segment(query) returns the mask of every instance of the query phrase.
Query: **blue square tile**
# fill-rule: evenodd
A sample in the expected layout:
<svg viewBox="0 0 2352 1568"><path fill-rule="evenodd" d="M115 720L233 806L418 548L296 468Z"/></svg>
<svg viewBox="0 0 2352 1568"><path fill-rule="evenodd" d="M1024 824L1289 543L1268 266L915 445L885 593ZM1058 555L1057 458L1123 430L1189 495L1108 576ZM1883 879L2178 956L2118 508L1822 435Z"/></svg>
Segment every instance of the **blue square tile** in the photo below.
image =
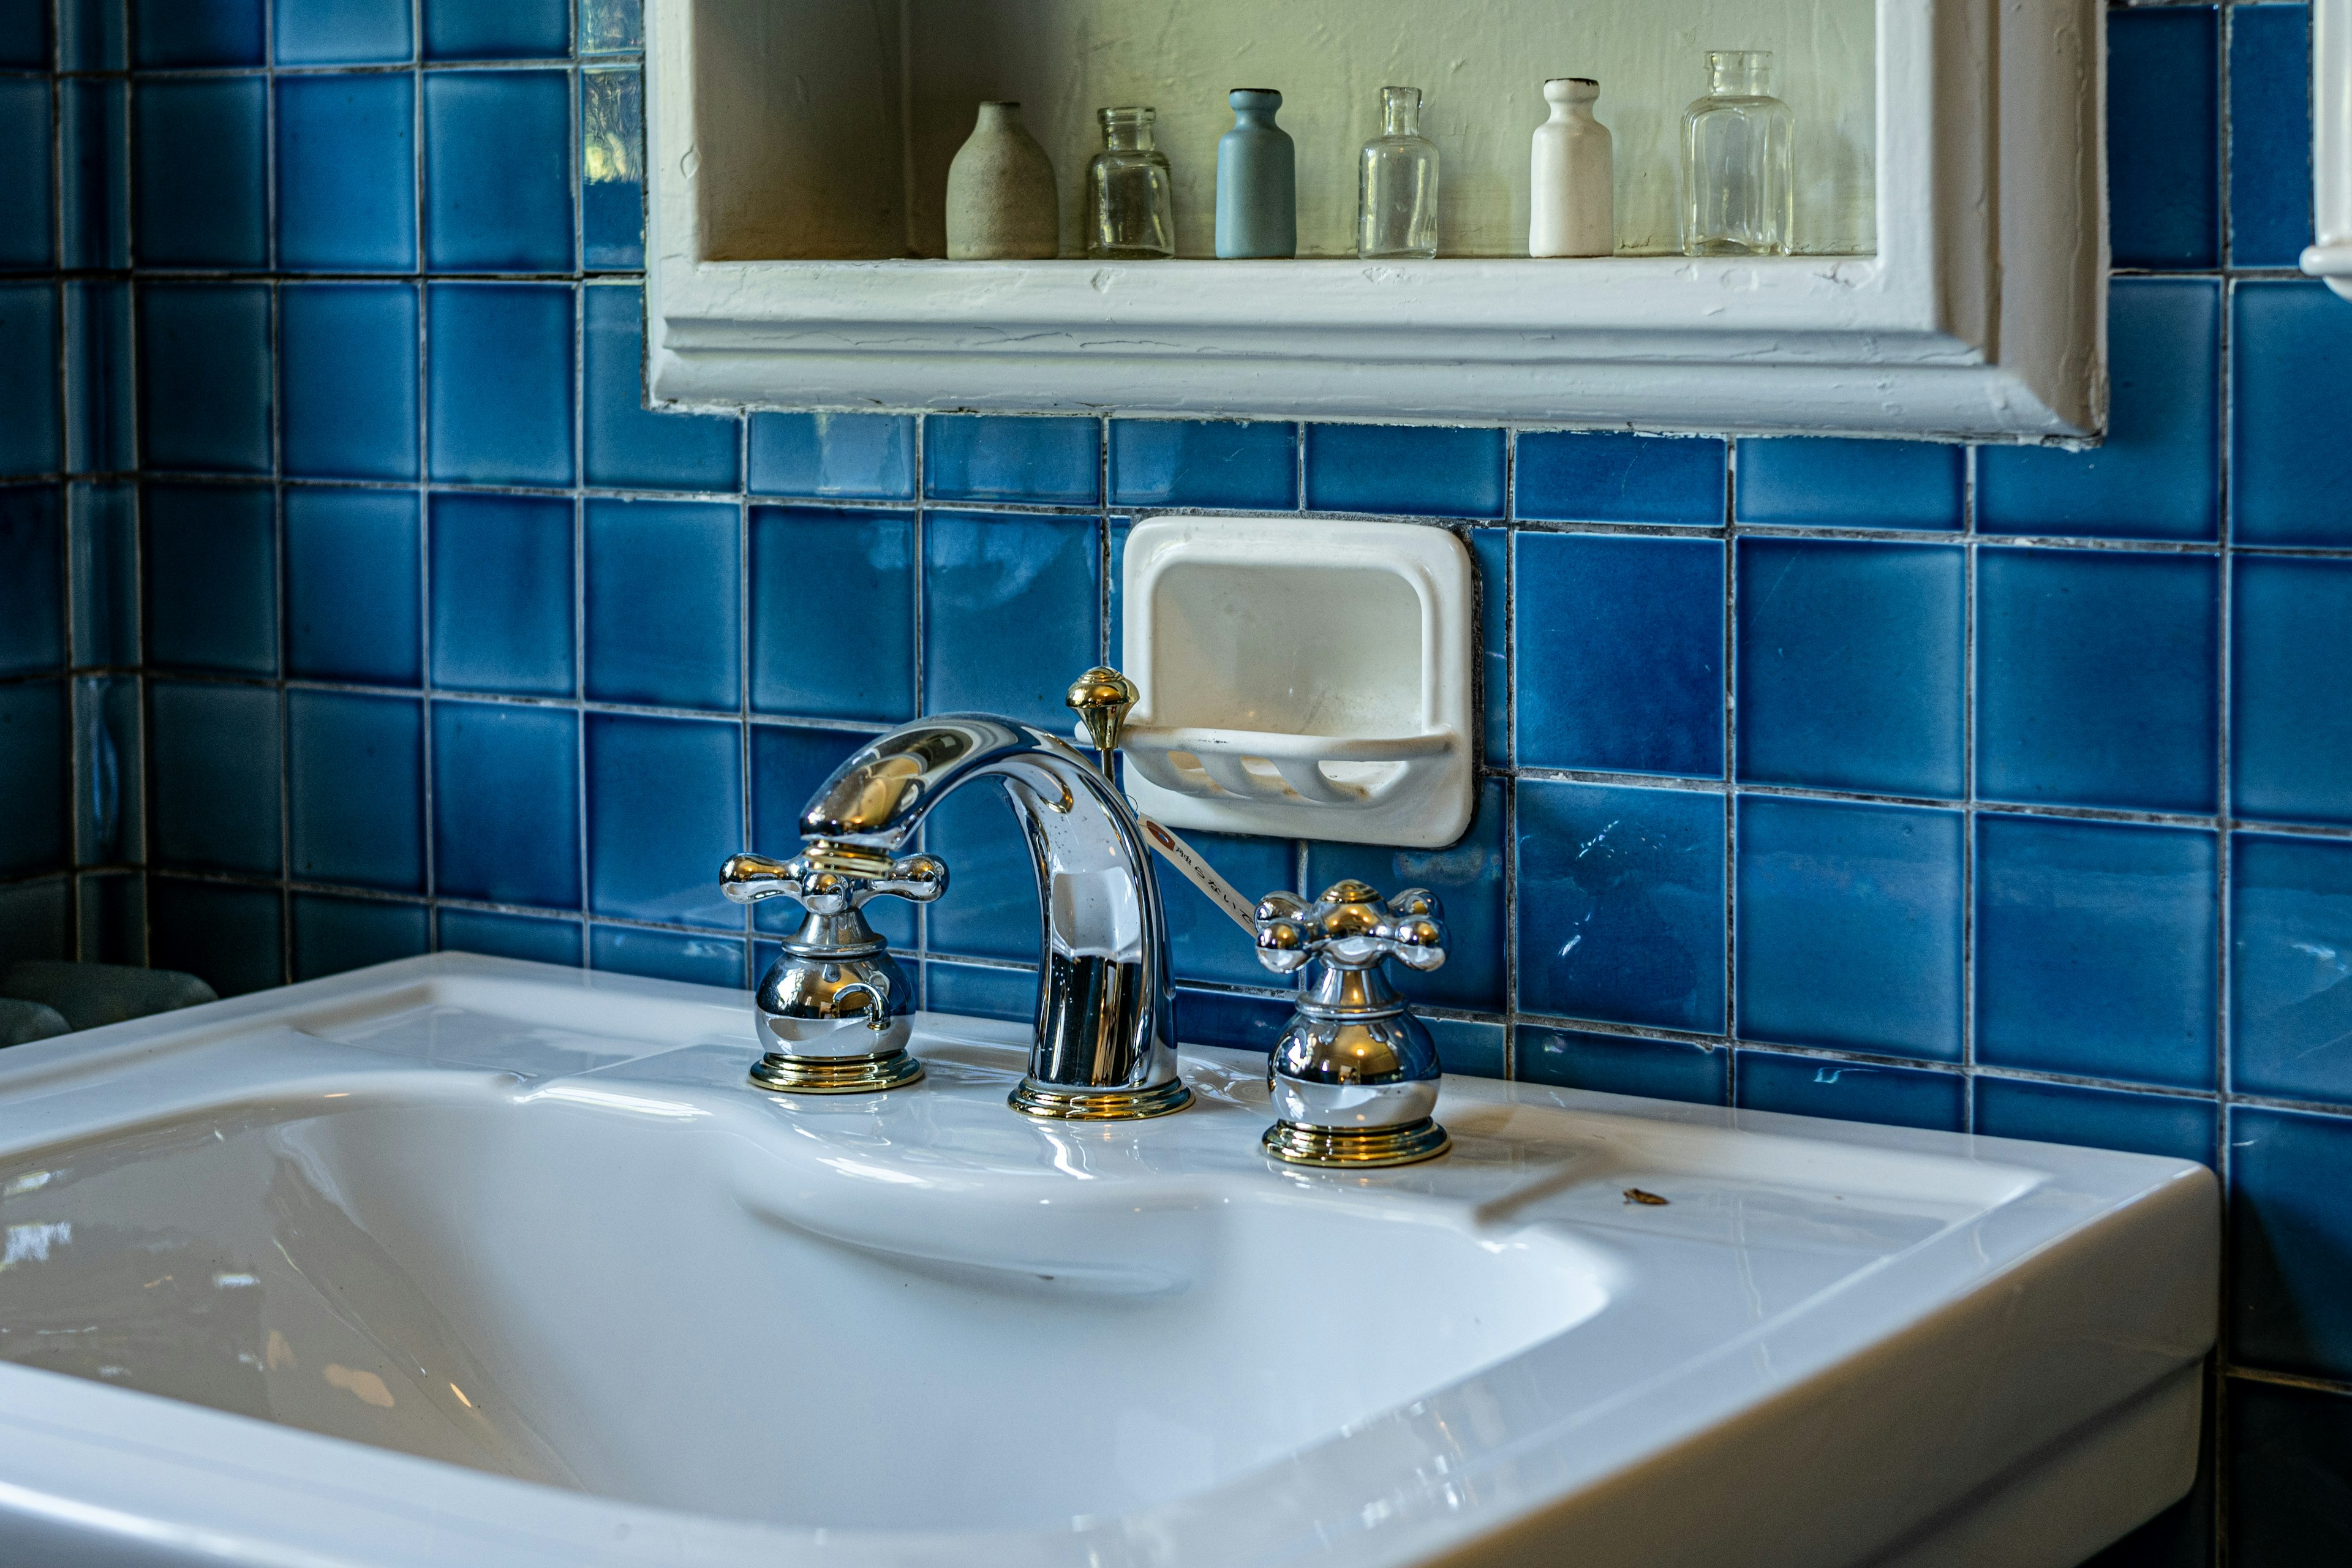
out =
<svg viewBox="0 0 2352 1568"><path fill-rule="evenodd" d="M1037 982L1034 970L930 961L923 965L926 988L925 1007L935 1012L1024 1023L1034 1019Z"/></svg>
<svg viewBox="0 0 2352 1568"><path fill-rule="evenodd" d="M573 481L572 289L561 284L436 284L429 287L429 472L435 479L488 484L568 486Z"/></svg>
<svg viewBox="0 0 2352 1568"><path fill-rule="evenodd" d="M252 66L264 63L264 0L130 0L133 63L142 68Z"/></svg>
<svg viewBox="0 0 2352 1568"><path fill-rule="evenodd" d="M426 58L436 59L496 59L563 57L571 47L571 0L425 0L423 10Z"/></svg>
<svg viewBox="0 0 2352 1568"><path fill-rule="evenodd" d="M2232 565L2231 803L2238 816L2352 825L2352 694L2336 676L2352 666L2352 622L2344 612L2352 602L2352 563L2326 560L2240 557Z"/></svg>
<svg viewBox="0 0 2352 1568"><path fill-rule="evenodd" d="M131 678L82 678L73 682L75 764L80 783L76 789L75 859L79 866L136 863L145 858L143 706L140 681Z"/></svg>
<svg viewBox="0 0 2352 1568"><path fill-rule="evenodd" d="M2352 1105L2352 844L2321 839L2239 834L2233 837L2231 884L2231 1079L2236 1092Z"/></svg>
<svg viewBox="0 0 2352 1568"><path fill-rule="evenodd" d="M0 285L0 475L27 475L57 471L60 465L62 446L56 368L60 361L58 292L48 282Z"/></svg>
<svg viewBox="0 0 2352 1568"><path fill-rule="evenodd" d="M457 951L574 967L583 965L582 929L579 921L511 915L468 909L444 907L438 910L438 948L443 951Z"/></svg>
<svg viewBox="0 0 2352 1568"><path fill-rule="evenodd" d="M585 366L583 464L586 484L610 488L732 491L738 488L740 421L734 417L650 412L644 405L643 289L636 286L587 288L583 297L583 345Z"/></svg>
<svg viewBox="0 0 2352 1568"><path fill-rule="evenodd" d="M594 923L590 928L590 966L598 970L740 990L745 988L745 947L741 940Z"/></svg>
<svg viewBox="0 0 2352 1568"><path fill-rule="evenodd" d="M131 159L129 82L119 79L66 79L59 83L58 153L63 171L61 246L64 266L126 269L130 265Z"/></svg>
<svg viewBox="0 0 2352 1568"><path fill-rule="evenodd" d="M0 487L0 677L35 673L60 668L67 657L65 601L66 564L59 491L56 486Z"/></svg>
<svg viewBox="0 0 2352 1568"><path fill-rule="evenodd" d="M68 280L64 289L66 340L65 385L67 467L75 472L124 472L136 468L131 288L127 281Z"/></svg>
<svg viewBox="0 0 2352 1568"><path fill-rule="evenodd" d="M742 912L719 892L719 868L744 847L742 729L737 723L592 713L585 720L591 910L597 915L740 929Z"/></svg>
<svg viewBox="0 0 2352 1568"><path fill-rule="evenodd" d="M1037 882L1022 827L1000 785L982 781L943 800L926 821L924 848L947 862L951 877L948 891L926 908L927 946L930 952L1032 963L1038 962L1041 940Z"/></svg>
<svg viewBox="0 0 2352 1568"><path fill-rule="evenodd" d="M142 634L138 558L140 554L136 487L126 483L79 483L67 487L68 546L73 562L71 658L77 666L131 666L141 662Z"/></svg>
<svg viewBox="0 0 2352 1568"><path fill-rule="evenodd" d="M1268 1052L1279 1038L1293 1014L1293 1005L1285 999L1192 988L1179 988L1176 994L1176 1029L1183 1043Z"/></svg>
<svg viewBox="0 0 2352 1568"><path fill-rule="evenodd" d="M2218 516L2220 399L2218 385L2220 297L2214 281L2121 278L2111 284L2108 305L2110 405L2108 433L2102 447L2076 453L2049 447L1987 447L1979 450L1978 526L1985 532L2203 541L2215 538Z"/></svg>
<svg viewBox="0 0 2352 1568"><path fill-rule="evenodd" d="M1975 1079L1975 1132L1988 1136L2116 1150L2217 1164L2217 1101L2207 1098L2131 1093L2104 1089L1983 1076Z"/></svg>
<svg viewBox="0 0 2352 1568"><path fill-rule="evenodd" d="M751 727L751 751L752 828L745 847L777 858L790 858L802 847L798 823L804 806L836 769L873 737L856 732L761 724ZM911 952L917 945L917 905L892 896L867 903L863 911L873 930L900 952ZM803 909L791 900L779 897L753 905L753 926L761 932L788 933L801 925Z"/></svg>
<svg viewBox="0 0 2352 1568"><path fill-rule="evenodd" d="M1504 781L1489 777L1480 781L1473 820L1461 840L1443 849L1419 850L1311 842L1304 892L1310 898L1343 878L1356 878L1391 896L1411 887L1425 888L1438 896L1448 931L1447 962L1436 971L1417 973L1397 964L1390 971L1400 993L1417 1004L1469 1011L1501 1012L1508 1006L1504 959L1507 938L1504 880L1505 840Z"/></svg>
<svg viewBox="0 0 2352 1568"><path fill-rule="evenodd" d="M1738 1029L1743 1037L1938 1060L1961 1058L1964 816L1956 812L1742 795L1738 804L1737 973Z"/></svg>
<svg viewBox="0 0 2352 1568"><path fill-rule="evenodd" d="M1815 1058L1743 1049L1736 1054L1735 1105L1744 1110L1957 1131L1963 1128L1966 1082L1958 1074L1830 1060Z"/></svg>
<svg viewBox="0 0 2352 1568"><path fill-rule="evenodd" d="M0 149L7 149L0 157L0 268L45 268L53 261L51 83L45 79L0 79Z"/></svg>
<svg viewBox="0 0 2352 1568"><path fill-rule="evenodd" d="M408 60L415 57L410 0L275 0L274 51L278 63L311 66L391 63Z"/></svg>
<svg viewBox="0 0 2352 1568"><path fill-rule="evenodd" d="M291 898L293 979L300 982L424 953L428 950L428 910L422 904L296 892Z"/></svg>
<svg viewBox="0 0 2352 1568"><path fill-rule="evenodd" d="M422 638L421 531L417 499L413 493L339 489L289 489L284 499L286 672L292 678L414 687L421 680Z"/></svg>
<svg viewBox="0 0 2352 1568"><path fill-rule="evenodd" d="M142 466L151 469L265 473L271 468L272 361L269 289L259 283L143 284L138 289L139 417Z"/></svg>
<svg viewBox="0 0 2352 1568"><path fill-rule="evenodd" d="M1524 780L1517 784L1517 1004L1521 1011L1712 1033L1725 1026L1725 801L1719 794Z"/></svg>
<svg viewBox="0 0 2352 1568"><path fill-rule="evenodd" d="M1071 726L1064 699L1069 682L1099 659L1100 581L1099 526L1094 519L931 513L923 520L926 711L980 710L1007 715L1064 734Z"/></svg>
<svg viewBox="0 0 2352 1568"><path fill-rule="evenodd" d="M1007 500L1039 504L1091 505L1099 499L1102 423L1092 418L961 415L934 415L923 423L925 492L933 498Z"/></svg>
<svg viewBox="0 0 2352 1568"><path fill-rule="evenodd" d="M1911 545L1748 538L1738 546L1738 771L1741 780L1955 799L1965 792L1966 558L1960 550Z"/></svg>
<svg viewBox="0 0 2352 1568"><path fill-rule="evenodd" d="M2352 1119L2237 1105L2228 1113L2231 1172L2231 1318L2226 1352L2235 1364L2316 1378L2352 1380L2352 1294L2343 1288L2352 1273L2352 1213L2341 1199L2352 1186Z"/></svg>
<svg viewBox="0 0 2352 1568"><path fill-rule="evenodd" d="M2208 1089L2215 1085L2219 853L2213 834L2163 827L1986 815L1978 817L1975 940L1977 1054L1979 1061L2079 1076Z"/></svg>
<svg viewBox="0 0 2352 1568"><path fill-rule="evenodd" d="M1287 510L1297 508L1298 494L1298 428L1291 423L1114 419L1109 425L1111 495L1114 504L1128 506Z"/></svg>
<svg viewBox="0 0 2352 1568"><path fill-rule="evenodd" d="M597 499L585 503L585 696L598 701L734 710L740 706L740 679L739 510L733 504L638 502Z"/></svg>
<svg viewBox="0 0 2352 1568"><path fill-rule="evenodd" d="M579 48L583 54L634 50L644 47L642 0L580 0Z"/></svg>
<svg viewBox="0 0 2352 1568"><path fill-rule="evenodd" d="M2231 264L2235 267L2296 267L2303 249L2314 242L2311 83L2311 16L2308 5L2240 5L2232 6L2230 24L2230 184Z"/></svg>
<svg viewBox="0 0 2352 1568"><path fill-rule="evenodd" d="M2218 592L2216 562L2206 556L1987 548L1979 553L1978 657L1978 789L1984 797L2035 803L2196 812L2213 811L2216 798Z"/></svg>
<svg viewBox="0 0 2352 1568"><path fill-rule="evenodd" d="M573 215L570 79L563 70L427 72L425 80L425 247L428 268L436 272L568 272L573 262Z"/></svg>
<svg viewBox="0 0 2352 1568"><path fill-rule="evenodd" d="M1785 437L1739 441L1736 514L1740 522L1835 527L1953 531L1962 526L1965 448L1927 442L1817 437Z"/></svg>
<svg viewBox="0 0 2352 1568"><path fill-rule="evenodd" d="M290 76L277 82L278 264L289 271L406 271L415 268L417 257L414 79L406 74Z"/></svg>
<svg viewBox="0 0 2352 1568"><path fill-rule="evenodd" d="M432 498L430 515L432 680L435 685L523 695L568 696L573 694L573 522L572 502L556 499L442 494Z"/></svg>
<svg viewBox="0 0 2352 1568"><path fill-rule="evenodd" d="M2218 261L2220 205L2218 6L2204 5L2115 11L2108 21L2107 173L2113 261L2119 268L2209 268Z"/></svg>
<svg viewBox="0 0 2352 1568"><path fill-rule="evenodd" d="M283 900L277 889L202 883L159 877L150 883L149 961L156 967L194 973L224 998L283 984Z"/></svg>
<svg viewBox="0 0 2352 1568"><path fill-rule="evenodd" d="M754 507L750 513L751 707L758 711L807 717L891 721L914 717L915 522L908 514ZM858 626L855 638L834 635L825 628L835 624ZM821 584L822 605L812 602L812 589Z"/></svg>
<svg viewBox="0 0 2352 1568"><path fill-rule="evenodd" d="M280 383L284 396L281 467L288 476L414 480L419 470L418 295L412 283L285 284L280 290Z"/></svg>
<svg viewBox="0 0 2352 1568"><path fill-rule="evenodd" d="M635 66L582 71L581 219L583 268L592 270L638 270L644 267L645 216L643 93L641 68Z"/></svg>
<svg viewBox="0 0 2352 1568"><path fill-rule="evenodd" d="M266 81L259 76L142 80L134 90L134 247L141 266L256 268L268 262L268 156Z"/></svg>
<svg viewBox="0 0 2352 1568"><path fill-rule="evenodd" d="M71 858L68 794L68 707L64 682L50 680L0 685L0 752L9 762L0 772L0 877L61 868Z"/></svg>
<svg viewBox="0 0 2352 1568"><path fill-rule="evenodd" d="M2352 445L2340 438L2352 412L2352 391L2341 371L2352 355L2352 309L2319 281L2247 281L2233 287L2232 373L2234 394L2231 530L2234 542L2255 544L2352 546L2352 511L2343 499L2352 489Z"/></svg>
<svg viewBox="0 0 2352 1568"><path fill-rule="evenodd" d="M1525 533L1517 534L1513 582L1517 671L1516 754L1520 765L1720 777L1723 771L1724 556L1719 541Z"/></svg>
<svg viewBox="0 0 2352 1568"><path fill-rule="evenodd" d="M0 885L0 952L10 958L66 958L73 952L70 910L70 884L60 876Z"/></svg>
<svg viewBox="0 0 2352 1568"><path fill-rule="evenodd" d="M1515 1077L1520 1081L1710 1105L1728 1104L1732 1052L1728 1048L1593 1032L1522 1028L1517 1032Z"/></svg>
<svg viewBox="0 0 2352 1568"><path fill-rule="evenodd" d="M149 691L150 799L152 806L153 854L161 863L173 867L276 876L280 870L280 742L278 695L272 689L249 686L154 681Z"/></svg>
<svg viewBox="0 0 2352 1568"><path fill-rule="evenodd" d="M292 875L296 879L418 893L425 891L423 728L421 705L412 699L293 689L288 693L289 816Z"/></svg>
<svg viewBox="0 0 2352 1568"><path fill-rule="evenodd" d="M2344 1478L2352 1474L2352 1400L2337 1393L2233 1378L2228 1415L2230 1562L2238 1568L2304 1568L2352 1557L2352 1504Z"/></svg>
<svg viewBox="0 0 2352 1568"><path fill-rule="evenodd" d="M78 877L80 933L79 956L85 962L139 965L146 963L148 917L144 879L135 875L97 874Z"/></svg>
<svg viewBox="0 0 2352 1568"><path fill-rule="evenodd" d="M52 64L52 43L48 28L50 6L47 0L0 0L0 66L47 71Z"/></svg>
<svg viewBox="0 0 2352 1568"><path fill-rule="evenodd" d="M147 485L143 504L146 654L151 665L262 676L277 674L278 640L275 510L272 492L264 487Z"/></svg>
<svg viewBox="0 0 2352 1568"><path fill-rule="evenodd" d="M1481 697L1482 755L1486 766L1508 767L1511 760L1510 724L1511 700L1509 615L1511 534L1499 527L1471 530L1470 543L1476 573L1480 632L1480 666L1478 682ZM1115 656L1121 644L1116 627L1111 644Z"/></svg>
<svg viewBox="0 0 2352 1568"><path fill-rule="evenodd" d="M1508 1075L1508 1052L1506 1030L1502 1023L1436 1017L1423 1019L1438 1052L1442 1068L1447 1074L1505 1079Z"/></svg>
<svg viewBox="0 0 2352 1568"><path fill-rule="evenodd" d="M1306 506L1311 510L1500 519L1505 511L1505 438L1502 430L1467 427L1309 425L1306 431Z"/></svg>
<svg viewBox="0 0 2352 1568"><path fill-rule="evenodd" d="M578 719L571 710L517 704L437 701L432 704L431 800L435 891L440 897L577 910L581 902L579 811L580 768Z"/></svg>
<svg viewBox="0 0 2352 1568"><path fill-rule="evenodd" d="M1244 931L1173 867L1154 856L1152 867L1160 894L1170 946L1171 973L1178 981L1196 981L1259 987L1286 987L1289 983L1265 969L1257 961L1254 931ZM1192 830L1184 840L1240 891L1253 901L1274 890L1296 890L1297 880L1295 841Z"/></svg>
<svg viewBox="0 0 2352 1568"><path fill-rule="evenodd" d="M1516 443L1516 516L1522 519L1718 525L1724 519L1727 447L1723 440L1651 437L1615 433L1521 432Z"/></svg>
<svg viewBox="0 0 2352 1568"><path fill-rule="evenodd" d="M915 421L909 416L883 415L754 413L749 418L749 489L753 494L824 499L901 500L914 495Z"/></svg>

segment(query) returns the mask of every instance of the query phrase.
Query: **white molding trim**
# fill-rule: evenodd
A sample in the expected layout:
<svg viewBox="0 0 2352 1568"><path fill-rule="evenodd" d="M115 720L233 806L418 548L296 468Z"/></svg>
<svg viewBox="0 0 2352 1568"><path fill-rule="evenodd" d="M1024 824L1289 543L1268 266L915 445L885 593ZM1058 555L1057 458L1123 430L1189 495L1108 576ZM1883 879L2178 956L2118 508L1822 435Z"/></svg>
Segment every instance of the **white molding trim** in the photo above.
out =
<svg viewBox="0 0 2352 1568"><path fill-rule="evenodd" d="M2312 11L2314 216L2316 242L2304 251L2300 260L2304 272L2323 279L2336 294L2352 300L2352 0L2315 0Z"/></svg>
<svg viewBox="0 0 2352 1568"><path fill-rule="evenodd" d="M1872 258L1464 259L1423 263L1168 261L1155 263L704 260L703 216L715 197L698 187L696 26L709 0L653 0L647 8L647 384L656 406L883 411L971 410L1517 424L1664 431L1832 433L2074 443L2105 428L2104 0L1878 0L1878 255ZM704 123L757 123L703 105Z"/></svg>

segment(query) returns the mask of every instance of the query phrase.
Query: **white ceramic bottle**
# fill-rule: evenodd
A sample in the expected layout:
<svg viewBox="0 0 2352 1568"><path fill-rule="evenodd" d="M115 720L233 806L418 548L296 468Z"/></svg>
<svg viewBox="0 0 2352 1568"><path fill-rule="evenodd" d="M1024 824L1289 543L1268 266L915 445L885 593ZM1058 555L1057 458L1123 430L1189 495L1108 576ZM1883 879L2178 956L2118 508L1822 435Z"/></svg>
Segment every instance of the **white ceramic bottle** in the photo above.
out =
<svg viewBox="0 0 2352 1568"><path fill-rule="evenodd" d="M1059 228L1057 190L1050 158L1024 125L1018 102L984 102L980 105L974 132L952 159L948 176L945 207L948 256L952 259L1051 258L1058 254Z"/></svg>
<svg viewBox="0 0 2352 1568"><path fill-rule="evenodd" d="M1551 117L1533 132L1528 255L1535 258L1601 257L1613 254L1613 156L1612 133L1593 117L1600 84L1588 78L1548 79L1543 89Z"/></svg>

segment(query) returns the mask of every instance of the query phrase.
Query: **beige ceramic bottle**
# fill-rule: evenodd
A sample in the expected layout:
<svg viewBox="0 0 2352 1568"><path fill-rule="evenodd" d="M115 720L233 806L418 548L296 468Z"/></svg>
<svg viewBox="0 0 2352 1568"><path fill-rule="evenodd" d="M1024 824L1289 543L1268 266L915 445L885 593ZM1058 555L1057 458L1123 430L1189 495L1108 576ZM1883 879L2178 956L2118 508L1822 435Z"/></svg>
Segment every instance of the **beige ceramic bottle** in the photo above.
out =
<svg viewBox="0 0 2352 1568"><path fill-rule="evenodd" d="M1057 192L1050 158L1024 125L1018 102L981 103L974 132L953 158L948 175L945 213L948 254L950 260L1049 258L1057 256L1059 235Z"/></svg>

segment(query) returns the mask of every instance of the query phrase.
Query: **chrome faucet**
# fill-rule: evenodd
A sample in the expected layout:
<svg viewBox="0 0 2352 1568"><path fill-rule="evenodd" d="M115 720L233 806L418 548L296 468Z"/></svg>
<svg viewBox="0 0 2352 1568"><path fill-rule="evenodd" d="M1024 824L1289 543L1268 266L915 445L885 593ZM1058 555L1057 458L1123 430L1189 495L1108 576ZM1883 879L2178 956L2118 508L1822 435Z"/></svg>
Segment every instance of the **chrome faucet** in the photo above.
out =
<svg viewBox="0 0 2352 1568"><path fill-rule="evenodd" d="M729 862L723 886L740 901L781 893L803 899L816 926L819 909L806 895L850 900L888 890L931 898L945 884L946 869L928 856L899 859L930 811L958 788L981 777L1000 780L1020 820L1036 873L1043 932L1034 1042L1012 1106L1033 1116L1080 1120L1143 1118L1181 1110L1192 1098L1179 1078L1162 909L1139 824L1118 786L1069 743L1028 723L988 714L959 713L921 718L877 738L848 758L814 795L801 818L803 875L788 875L786 864L740 856ZM902 981L875 984L881 942L858 922L856 954L816 942L788 949L760 988L761 1013L774 1038L788 1039L770 1005L802 1009L836 1040L856 1019L879 1037L912 1005ZM1094 671L1071 695L1098 742L1115 745L1121 711L1104 715L1101 671ZM816 890L811 878L828 869L857 879L861 865L879 880ZM845 976L839 965L853 959L866 969Z"/></svg>

